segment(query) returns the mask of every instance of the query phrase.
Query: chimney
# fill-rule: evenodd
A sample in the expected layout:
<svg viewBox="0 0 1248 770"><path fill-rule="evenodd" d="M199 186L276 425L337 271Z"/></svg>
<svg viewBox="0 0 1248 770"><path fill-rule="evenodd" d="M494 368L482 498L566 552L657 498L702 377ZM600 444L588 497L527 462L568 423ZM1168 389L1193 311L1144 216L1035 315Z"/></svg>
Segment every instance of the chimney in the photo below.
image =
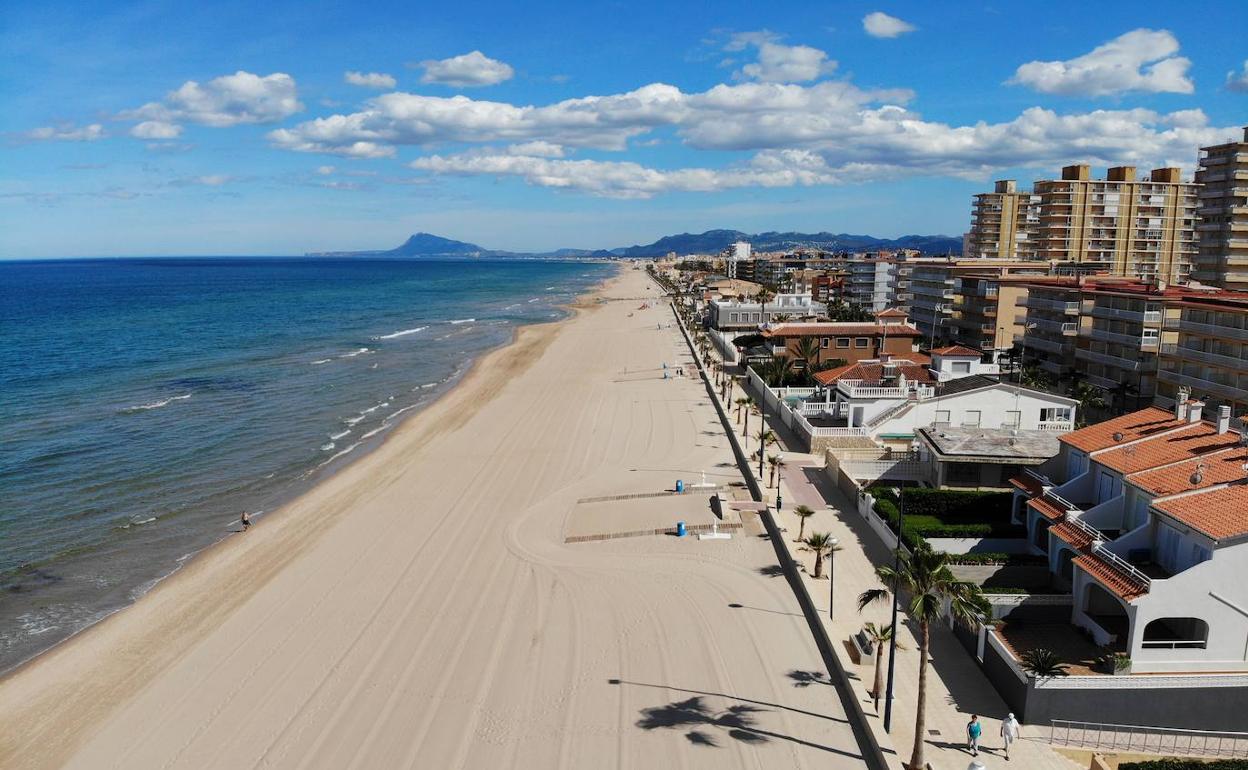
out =
<svg viewBox="0 0 1248 770"><path fill-rule="evenodd" d="M1198 400L1194 400L1189 403L1188 408L1187 422L1190 424L1194 424L1200 422L1202 415L1203 407L1205 406L1204 402Z"/></svg>
<svg viewBox="0 0 1248 770"><path fill-rule="evenodd" d="M886 364L890 362L892 354L890 352L882 351L879 354L878 359L881 364Z"/></svg>
<svg viewBox="0 0 1248 770"><path fill-rule="evenodd" d="M1231 406L1223 405L1218 408L1217 418L1216 423L1218 435L1223 435L1227 433L1229 429L1231 416Z"/></svg>
<svg viewBox="0 0 1248 770"><path fill-rule="evenodd" d="M1183 421L1187 419L1188 409L1188 403L1186 397L1186 395L1180 392L1177 398L1176 397L1174 418L1179 421Z"/></svg>

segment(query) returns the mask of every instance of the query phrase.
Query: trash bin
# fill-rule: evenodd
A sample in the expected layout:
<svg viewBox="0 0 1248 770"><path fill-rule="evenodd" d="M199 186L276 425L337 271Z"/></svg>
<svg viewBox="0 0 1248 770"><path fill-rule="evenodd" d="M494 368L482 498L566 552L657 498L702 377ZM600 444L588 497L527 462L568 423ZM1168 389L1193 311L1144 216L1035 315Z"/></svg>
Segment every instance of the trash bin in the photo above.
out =
<svg viewBox="0 0 1248 770"><path fill-rule="evenodd" d="M677 480L676 485L676 491L678 494L684 492L684 485L683 480Z"/></svg>
<svg viewBox="0 0 1248 770"><path fill-rule="evenodd" d="M683 537L687 535L686 524L684 521L677 521L677 529L676 533L678 537Z"/></svg>

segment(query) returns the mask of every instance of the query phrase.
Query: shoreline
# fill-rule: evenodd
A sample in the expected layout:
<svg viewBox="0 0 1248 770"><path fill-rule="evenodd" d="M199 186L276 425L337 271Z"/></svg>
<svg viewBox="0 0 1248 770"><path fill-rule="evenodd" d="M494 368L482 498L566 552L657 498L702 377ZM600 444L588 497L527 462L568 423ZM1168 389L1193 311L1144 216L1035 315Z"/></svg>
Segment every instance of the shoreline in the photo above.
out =
<svg viewBox="0 0 1248 770"><path fill-rule="evenodd" d="M508 338L500 344L485 350L469 360L465 367L461 361L446 383L447 387L425 403L400 418L373 441L359 447L359 453L336 463L332 460L319 467L313 467L297 490L283 496L277 505L254 516L253 530L262 526L264 522L288 516L291 508L323 486L373 457L393 439L415 422L462 389L467 387L476 374L489 360L516 345L528 330L550 329L553 336L559 326L573 321L582 310L589 297L601 293L611 283L618 280L624 268L619 267L568 302L551 306L564 314L561 318L512 325ZM136 606L177 576L219 549L241 532L232 528L216 540L180 558L169 572L145 583L146 587L131 601L115 608L51 645L0 671L0 687L26 669Z"/></svg>

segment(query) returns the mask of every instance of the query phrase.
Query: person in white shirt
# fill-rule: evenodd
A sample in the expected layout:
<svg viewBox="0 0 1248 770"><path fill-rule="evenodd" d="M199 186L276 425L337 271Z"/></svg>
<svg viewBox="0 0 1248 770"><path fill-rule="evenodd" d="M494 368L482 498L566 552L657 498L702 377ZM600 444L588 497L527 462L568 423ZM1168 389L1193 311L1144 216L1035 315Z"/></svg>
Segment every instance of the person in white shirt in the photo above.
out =
<svg viewBox="0 0 1248 770"><path fill-rule="evenodd" d="M1005 757L1008 762L1010 758L1009 754L1011 744L1019 738L1021 726L1015 717L1013 713L1009 713L1001 725L1000 732L1003 742Z"/></svg>

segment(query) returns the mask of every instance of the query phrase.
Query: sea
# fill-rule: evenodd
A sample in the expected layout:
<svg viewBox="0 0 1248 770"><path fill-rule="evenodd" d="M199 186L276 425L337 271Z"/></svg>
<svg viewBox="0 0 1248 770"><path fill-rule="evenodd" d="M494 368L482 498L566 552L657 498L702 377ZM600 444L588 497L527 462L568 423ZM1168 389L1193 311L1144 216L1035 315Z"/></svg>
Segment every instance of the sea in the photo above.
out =
<svg viewBox="0 0 1248 770"><path fill-rule="evenodd" d="M518 326L561 319L566 303L611 273L609 264L527 260L411 260L344 258L219 257L0 262L0 671L7 670L134 601L199 551L230 534L244 510L256 520L379 444L389 430L452 387L474 359L508 341Z"/></svg>

